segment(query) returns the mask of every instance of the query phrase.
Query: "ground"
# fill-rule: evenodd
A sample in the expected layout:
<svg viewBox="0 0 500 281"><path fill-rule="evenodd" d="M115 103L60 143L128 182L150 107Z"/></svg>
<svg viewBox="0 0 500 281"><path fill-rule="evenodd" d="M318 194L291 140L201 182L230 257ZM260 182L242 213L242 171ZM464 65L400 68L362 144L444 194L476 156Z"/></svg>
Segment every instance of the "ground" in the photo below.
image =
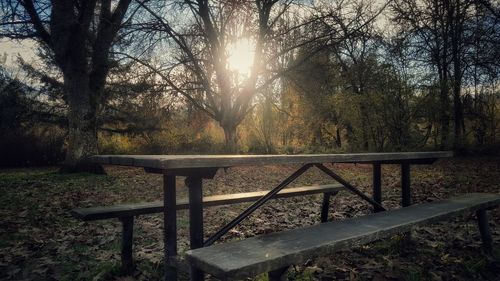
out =
<svg viewBox="0 0 500 281"><path fill-rule="evenodd" d="M147 174L142 170L122 167L106 167L107 175L76 174L64 175L57 173L57 167L43 168L5 169L0 171L0 280L157 280L162 274L162 217L158 215L143 216L136 219L134 252L138 267L133 276L119 276L121 230L119 220L107 220L87 223L79 221L68 215L71 209L77 207L102 206L121 203L160 200L162 192L161 175ZM491 228L495 246L495 257L488 257L482 253L476 222L473 215L463 216L413 231L411 244L403 249L398 236L292 267L289 273L290 280L500 280L500 209L489 211ZM432 165L412 166L412 195L415 203L431 201L466 192L500 192L500 158L454 158L439 161ZM300 198L282 199L270 202L225 236L223 240L237 239L275 231L319 223L321 195ZM205 181L204 195L269 189L294 171L298 166L272 166L268 167L245 167L220 170L214 180ZM336 220L371 213L371 206L344 192L332 199L329 220ZM398 165L383 166L383 205L389 208L398 208L400 201L400 174ZM208 235L233 218L249 204L232 205L205 209L205 233ZM369 195L371 188L371 166L338 164L331 167ZM179 249L182 253L187 249L188 233L188 218L186 210L178 213ZM332 182L317 170L310 170L293 184L300 185ZM186 190L182 177L178 182L178 197L185 197ZM263 275L255 278L262 281L267 278Z"/></svg>

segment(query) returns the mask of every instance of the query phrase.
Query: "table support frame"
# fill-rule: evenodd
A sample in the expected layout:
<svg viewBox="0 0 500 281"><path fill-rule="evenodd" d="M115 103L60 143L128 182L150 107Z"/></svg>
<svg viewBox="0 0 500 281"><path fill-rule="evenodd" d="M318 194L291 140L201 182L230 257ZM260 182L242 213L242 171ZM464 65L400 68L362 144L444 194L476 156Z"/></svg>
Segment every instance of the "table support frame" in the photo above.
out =
<svg viewBox="0 0 500 281"><path fill-rule="evenodd" d="M333 178L334 179L348 189L353 193L357 195L362 199L373 205L375 207L385 211L386 209L380 204L356 188L337 174L322 164L313 164L326 174Z"/></svg>
<svg viewBox="0 0 500 281"><path fill-rule="evenodd" d="M134 216L128 216L126 217L122 217L118 219L122 222L123 229L122 234L121 255L121 259L122 265L120 270L122 274L130 274L134 272L135 266L133 259L133 236Z"/></svg>
<svg viewBox="0 0 500 281"><path fill-rule="evenodd" d="M266 194L249 207L234 219L204 242L204 246L209 246L219 239L224 235L230 230L237 225L265 203L269 200L280 191L291 183L297 178L307 171L308 169L312 167L312 164L306 164L300 168L295 172Z"/></svg>
<svg viewBox="0 0 500 281"><path fill-rule="evenodd" d="M410 164L408 163L402 163L401 166L401 178L402 198L402 207L406 207L411 205L411 199L410 178Z"/></svg>
<svg viewBox="0 0 500 281"><path fill-rule="evenodd" d="M190 246L191 250L192 249L203 247L203 211L202 202L203 198L202 189L202 177L187 177L185 181L189 194L189 205L190 203L189 214ZM191 266L190 271L190 276L191 280L204 280L204 272Z"/></svg>
<svg viewBox="0 0 500 281"><path fill-rule="evenodd" d="M165 258L166 260L164 264L165 274L165 281L172 281L177 280L177 270L176 266L177 252L177 227L176 220L177 222L176 201L176 180L175 176L169 175L163 175L164 203L164 245Z"/></svg>
<svg viewBox="0 0 500 281"><path fill-rule="evenodd" d="M204 235L203 231L202 178L213 178L218 168L208 169L187 169L179 171L147 169L147 172L157 173L162 171L164 182L164 222L165 228L164 232L165 250L165 281L177 280L177 227L176 222L177 218L176 211L176 176L187 176L185 182L189 192L190 242L190 248L194 249L211 245L268 201L280 191L312 167L316 167L365 201L373 205L375 212L387 210L381 204L382 199L381 180L381 163L377 162L373 163L373 198L369 197L333 171L320 163L310 163L304 165L296 171L225 226L205 241L203 241ZM401 166L401 173L402 203L403 207L411 205L410 182L410 162L403 162ZM336 194L324 193L321 216L321 222L327 221L327 208L330 197ZM195 281L202 281L205 273L195 268L190 268L190 280Z"/></svg>
<svg viewBox="0 0 500 281"><path fill-rule="evenodd" d="M479 209L481 210L476 211L477 220L479 228L480 236L481 236L482 244L483 249L486 254L491 256L493 252L493 242L489 225L487 210L483 209Z"/></svg>
<svg viewBox="0 0 500 281"><path fill-rule="evenodd" d="M372 196L374 201L380 204L382 204L382 200L381 179L381 164L379 163L374 163L373 166L373 192ZM379 212L383 211L383 210L376 206L374 208L374 212Z"/></svg>

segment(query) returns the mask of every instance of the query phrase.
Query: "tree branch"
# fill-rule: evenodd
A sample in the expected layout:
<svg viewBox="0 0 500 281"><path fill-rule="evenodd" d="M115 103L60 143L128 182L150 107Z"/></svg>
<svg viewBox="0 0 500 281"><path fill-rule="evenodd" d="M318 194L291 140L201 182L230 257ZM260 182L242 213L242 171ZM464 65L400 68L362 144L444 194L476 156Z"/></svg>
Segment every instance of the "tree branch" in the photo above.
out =
<svg viewBox="0 0 500 281"><path fill-rule="evenodd" d="M20 0L21 5L22 5L28 14L34 27L35 28L37 37L40 39L45 43L50 46L51 44L51 37L49 33L43 25L43 24L35 8L32 0Z"/></svg>

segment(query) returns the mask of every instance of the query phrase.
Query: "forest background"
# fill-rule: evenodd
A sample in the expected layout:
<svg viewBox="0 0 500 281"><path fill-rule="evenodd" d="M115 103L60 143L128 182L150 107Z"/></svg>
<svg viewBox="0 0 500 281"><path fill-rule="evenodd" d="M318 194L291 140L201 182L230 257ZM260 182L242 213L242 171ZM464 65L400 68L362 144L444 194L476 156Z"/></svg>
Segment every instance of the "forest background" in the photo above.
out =
<svg viewBox="0 0 500 281"><path fill-rule="evenodd" d="M33 46L33 58L17 57L14 64L6 53L0 61L0 166L18 166L69 163L93 154L186 154L242 153L257 154L282 153L326 153L372 151L454 150L458 153L498 153L500 146L500 6L498 1L480 0L433 0L281 1L267 0L245 1L150 1L111 0L87 1L91 8L77 1L1 1L0 39ZM58 22L58 11L71 17ZM71 36L60 37L69 30Z"/></svg>

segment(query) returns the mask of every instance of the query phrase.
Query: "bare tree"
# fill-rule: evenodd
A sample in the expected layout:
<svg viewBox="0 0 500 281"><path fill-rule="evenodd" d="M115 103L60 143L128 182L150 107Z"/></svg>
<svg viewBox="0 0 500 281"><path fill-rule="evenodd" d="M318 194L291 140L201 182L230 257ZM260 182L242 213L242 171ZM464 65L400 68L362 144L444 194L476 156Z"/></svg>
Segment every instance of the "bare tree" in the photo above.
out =
<svg viewBox="0 0 500 281"><path fill-rule="evenodd" d="M2 28L0 32L0 37L6 37L14 39L33 39L48 48L52 54L54 63L58 66L63 76L65 101L68 105L68 114L69 131L66 156L62 170L69 172L81 170L93 170L97 172L102 172L102 167L91 165L82 161L87 157L98 153L97 130L97 114L106 97L103 93L107 75L112 66L109 55L128 10L131 0L90 0L86 1L74 0L1 0L2 20Z"/></svg>
<svg viewBox="0 0 500 281"><path fill-rule="evenodd" d="M291 0L217 1L186 1L167 2L139 2L151 17L142 24L142 31L150 38L159 38L155 42L160 53L171 48L171 44L175 44L178 48L168 53L167 63L155 63L136 55L128 57L142 63L153 70L175 91L219 123L224 131L227 151L234 152L237 144L237 127L254 107L253 98L283 77L286 73L329 45L337 43L350 35L350 31L343 33L339 32L340 28L335 19L342 13L343 2L332 8L324 3L318 6L297 4ZM250 42L253 58L248 74L242 75L230 67L230 46L242 40ZM299 48L309 53L287 65L277 63L285 57L293 57ZM291 25L291 14L294 19ZM290 43L285 46L282 42Z"/></svg>
<svg viewBox="0 0 500 281"><path fill-rule="evenodd" d="M487 54L497 52L493 50L486 51L483 46L491 46L490 42L495 41L498 34L498 18L497 13L498 9L490 1L476 0L426 0L422 1L410 0L396 0L393 6L394 16L393 20L401 29L401 35L413 48L414 60L421 62L423 67L428 67L435 75L440 94L441 148L449 147L450 123L453 119L453 147L458 150L463 147L466 133L463 103L464 98L463 89L469 83L463 79L471 69L476 69L478 59L474 57L478 49L482 49L483 58L489 57L481 62L480 68L496 68L498 64L496 59ZM491 29L489 34L480 32L477 28L478 25L497 26ZM484 15L483 10L487 10L492 16L479 19L476 15L480 13Z"/></svg>
<svg viewBox="0 0 500 281"><path fill-rule="evenodd" d="M394 1L393 9L395 14L394 23L401 27L401 32L400 36L412 41L413 53L414 57L424 65L429 67L436 72L437 81L436 82L439 88L440 116L440 140L441 148L445 148L449 145L450 103L450 85L449 70L451 66L450 52L450 24L447 14L447 8L441 0L426 0L421 3L411 0Z"/></svg>
<svg viewBox="0 0 500 281"><path fill-rule="evenodd" d="M142 59L134 58L141 62L149 68L157 70L159 76L177 93L183 96L196 107L202 110L209 116L218 122L224 131L226 144L228 151L234 152L236 148L237 138L236 128L252 108L251 101L258 89L258 82L264 67L263 63L266 44L271 37L270 30L275 20L271 19L272 10L278 0L258 0L254 2L244 1L218 1L214 2L201 0L197 1L181 1L181 3L167 3L161 8L172 7L167 5L174 5L179 17L183 14L190 14L190 18L176 20L185 22L184 26L175 28L168 20L157 12L159 3L140 2L143 8L149 12L155 31L166 34L169 41L174 43L178 49L177 57L178 61L166 69L162 69ZM230 68L229 63L228 45L233 44L242 38L251 44L253 56L249 72L245 75L240 75ZM281 13L276 11L278 18Z"/></svg>

